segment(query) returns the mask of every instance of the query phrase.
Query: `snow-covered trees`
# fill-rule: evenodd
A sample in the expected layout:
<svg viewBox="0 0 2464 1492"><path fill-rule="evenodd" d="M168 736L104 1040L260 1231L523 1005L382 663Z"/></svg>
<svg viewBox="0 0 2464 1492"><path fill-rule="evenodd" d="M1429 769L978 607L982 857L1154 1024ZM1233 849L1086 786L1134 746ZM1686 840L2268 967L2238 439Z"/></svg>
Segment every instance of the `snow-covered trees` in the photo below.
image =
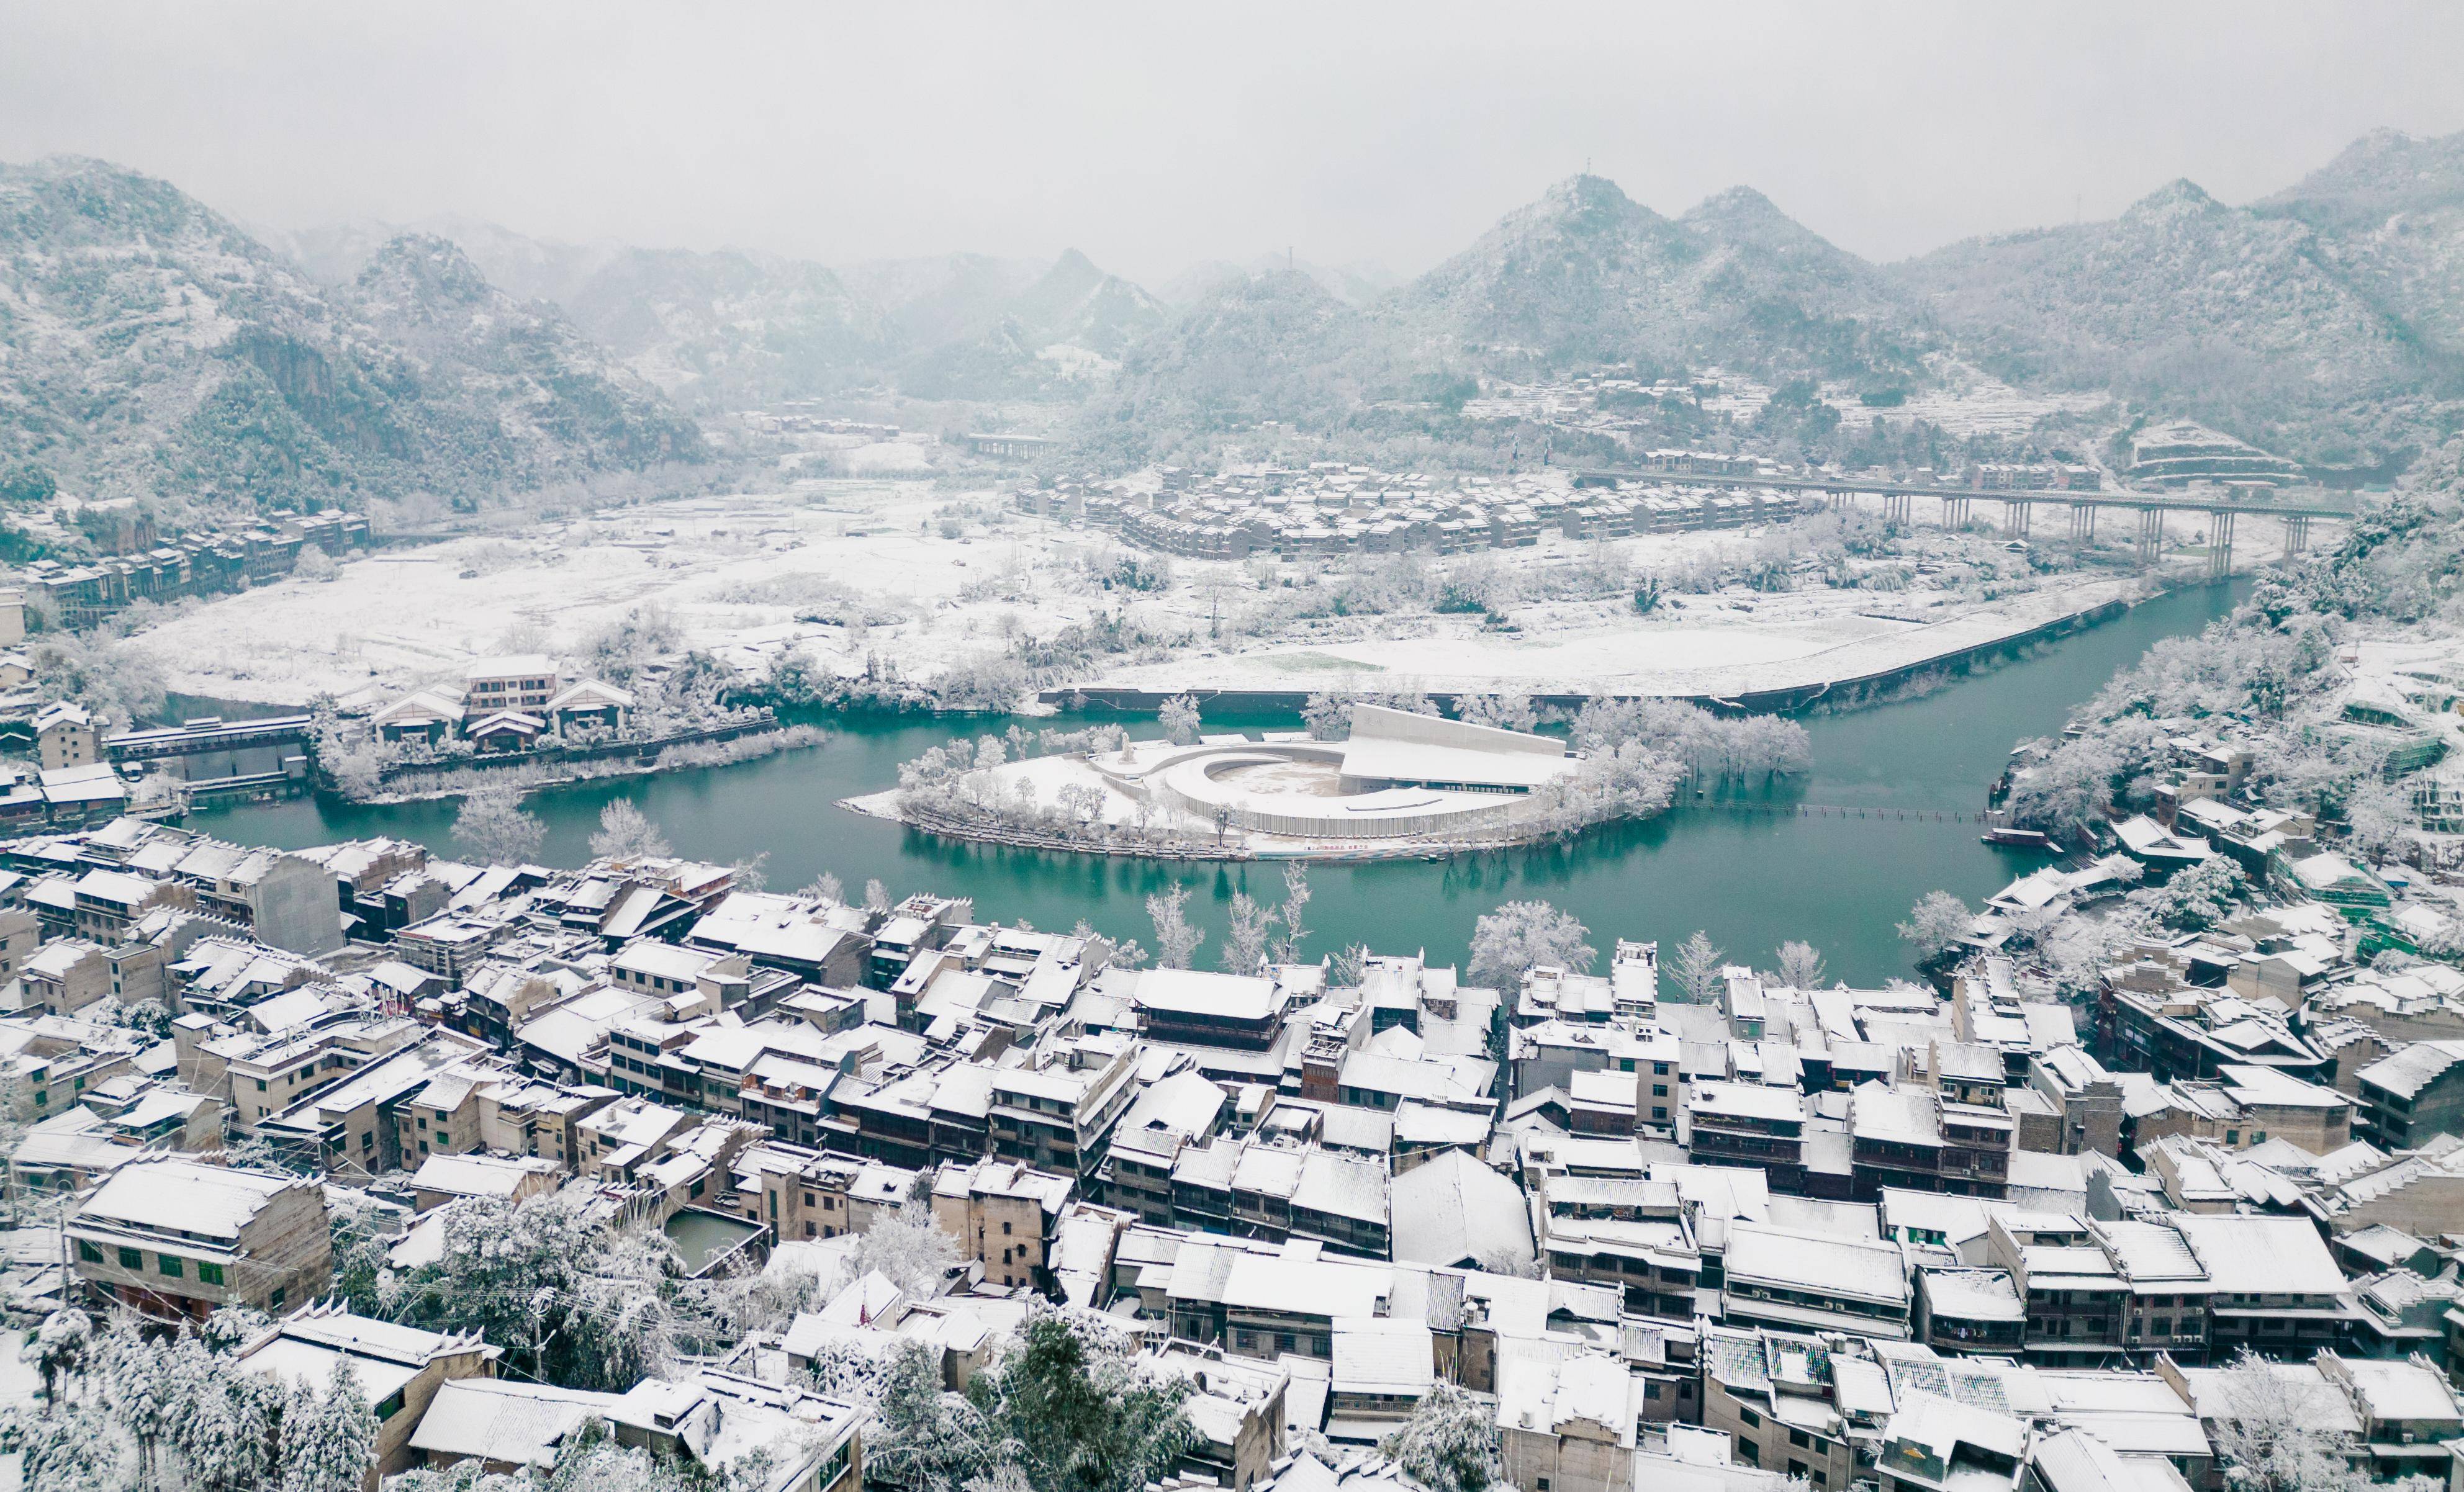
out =
<svg viewBox="0 0 2464 1492"><path fill-rule="evenodd" d="M1712 1002L1721 981L1725 951L1712 943L1705 932L1698 930L1661 957L1661 968L1688 1002L1700 1004Z"/></svg>
<svg viewBox="0 0 2464 1492"><path fill-rule="evenodd" d="M520 865L536 858L545 839L545 826L539 819L521 810L518 793L509 788L493 788L473 792L464 799L451 830L456 844L479 862L500 865Z"/></svg>
<svg viewBox="0 0 2464 1492"><path fill-rule="evenodd" d="M589 842L592 857L628 863L670 855L671 849L660 830L630 799L618 799L605 803L600 815L600 829L591 835Z"/></svg>
<svg viewBox="0 0 2464 1492"><path fill-rule="evenodd" d="M1134 1492L1167 1472L1187 1447L1190 1431L1178 1406L1187 1390L1177 1379L1144 1380L1123 1344L1097 1337L1046 1310L1029 1317L995 1365L976 1376L964 1396L943 1391L937 1355L921 1344L906 1340L893 1347L880 1373L875 1418L866 1439L867 1479L915 1492L957 1492L987 1486L1045 1492Z"/></svg>
<svg viewBox="0 0 2464 1492"><path fill-rule="evenodd" d="M1203 942L1204 932L1188 922L1185 911L1190 890L1187 885L1177 882L1166 890L1149 895L1144 903L1153 926L1156 942L1155 957L1158 968L1188 969L1198 948Z"/></svg>
<svg viewBox="0 0 2464 1492"><path fill-rule="evenodd" d="M1587 944L1588 930L1582 923L1544 900L1507 902L1477 920L1471 941L1467 974L1473 984L1511 991L1518 986L1524 974L1535 966L1551 965L1578 973L1588 971L1597 954Z"/></svg>
<svg viewBox="0 0 2464 1492"><path fill-rule="evenodd" d="M644 603L602 626L583 641L577 662L586 674L620 684L627 683L643 665L684 646L684 628L657 603Z"/></svg>
<svg viewBox="0 0 2464 1492"><path fill-rule="evenodd" d="M1532 822L1549 833L1567 834L1611 820L1651 818L1666 808L1685 772L1682 765L1639 743L1631 741L1594 749L1570 774L1531 794L1529 812Z"/></svg>
<svg viewBox="0 0 2464 1492"><path fill-rule="evenodd" d="M1199 705L1193 696L1184 693L1166 700L1160 708L1158 720L1168 739L1178 746L1196 744L1200 737L1201 724Z"/></svg>
<svg viewBox="0 0 2464 1492"><path fill-rule="evenodd" d="M2245 1350L2216 1384L2223 1412L2212 1418L2214 1449L2225 1463L2225 1481L2236 1492L2360 1492L2370 1481L2355 1462L2360 1448L2346 1436L2327 1427L2349 1411L2315 1373L2278 1367Z"/></svg>
<svg viewBox="0 0 2464 1492"><path fill-rule="evenodd" d="M394 1280L388 1316L408 1325L438 1330L477 1330L505 1349L508 1370L561 1386L620 1392L660 1368L668 1358L673 1297L672 1249L666 1240L637 1228L615 1227L591 1213L584 1198L555 1193L515 1204L484 1199L452 1203L444 1218L442 1252L437 1260Z"/></svg>
<svg viewBox="0 0 2464 1492"><path fill-rule="evenodd" d="M939 1293L949 1272L958 1262L956 1242L933 1221L928 1196L910 1199L861 1235L849 1256L848 1267L857 1279L876 1270L911 1299L923 1300Z"/></svg>
<svg viewBox="0 0 2464 1492"><path fill-rule="evenodd" d="M1311 738L1319 740L1340 740L1348 735L1351 724L1352 700L1338 695L1322 691L1309 696L1304 704L1303 716L1305 727Z"/></svg>
<svg viewBox="0 0 2464 1492"><path fill-rule="evenodd" d="M1631 745L1700 778L1754 780L1804 773L1812 764L1810 738L1798 723L1769 714L1725 719L1683 701L1651 699L1628 701L1595 698L1586 703L1570 725L1570 737L1578 750L1599 754Z"/></svg>
<svg viewBox="0 0 2464 1492"><path fill-rule="evenodd" d="M293 1383L282 1416L279 1482L280 1492L357 1492L374 1456L377 1421L356 1371L345 1356L338 1364L321 1393L302 1378Z"/></svg>
<svg viewBox="0 0 2464 1492"><path fill-rule="evenodd" d="M1434 1492L1482 1492L1501 1476L1495 1434L1488 1410L1472 1393L1441 1377L1424 1393L1404 1424L1381 1444L1380 1449L1398 1463L1406 1473Z"/></svg>
<svg viewBox="0 0 2464 1492"><path fill-rule="evenodd" d="M1811 990L1819 988L1825 972L1825 963L1818 950L1803 940L1789 940L1782 943L1776 952L1776 971L1782 984L1792 988Z"/></svg>
<svg viewBox="0 0 2464 1492"><path fill-rule="evenodd" d="M1300 948L1306 937L1306 909L1311 896L1304 863L1295 860L1287 863L1284 870L1285 899L1275 915L1284 930L1271 948L1272 960L1278 963L1296 962L1300 956Z"/></svg>
<svg viewBox="0 0 2464 1492"><path fill-rule="evenodd" d="M1537 718L1529 694L1519 691L1508 691L1505 693L1465 696L1458 702L1458 717L1466 722L1520 732L1529 732L1535 728Z"/></svg>
<svg viewBox="0 0 2464 1492"><path fill-rule="evenodd" d="M127 1471L128 1451L102 1409L92 1405L73 1405L40 1415L21 1406L0 1413L0 1453L15 1453L23 1485L50 1492L121 1492L129 1485Z"/></svg>
<svg viewBox="0 0 2464 1492"><path fill-rule="evenodd" d="M329 582L339 579L341 571L335 560L317 544L304 544L296 560L292 572L293 578L308 582Z"/></svg>
<svg viewBox="0 0 2464 1492"><path fill-rule="evenodd" d="M93 1342L93 1325L86 1313L71 1306L48 1314L22 1349L26 1357L34 1364L47 1400L58 1400L62 1383L84 1369Z"/></svg>
<svg viewBox="0 0 2464 1492"><path fill-rule="evenodd" d="M1969 932L1975 916L1961 899L1943 889L1926 892L1913 905L1909 918L1895 925L1899 936L1912 947L1921 962L1928 962L1943 955Z"/></svg>
<svg viewBox="0 0 2464 1492"><path fill-rule="evenodd" d="M1253 976L1259 973L1267 958L1271 930L1276 918L1275 911L1260 904L1244 891L1236 891L1231 900L1221 956L1222 968L1229 974Z"/></svg>
<svg viewBox="0 0 2464 1492"><path fill-rule="evenodd" d="M969 1384L968 1395L1002 1454L1001 1458L1033 1492L1136 1492L1166 1475L1187 1448L1194 1434L1179 1407L1188 1386L1177 1376L1148 1377L1139 1373L1127 1343L1074 1325L1046 1310L1031 1314L1001 1359Z"/></svg>
<svg viewBox="0 0 2464 1492"><path fill-rule="evenodd" d="M981 1411L966 1397L943 1391L938 1353L918 1341L903 1340L893 1347L884 1375L874 1420L865 1438L866 1478L915 1492L958 1492L975 1479L990 1476L1005 1450Z"/></svg>
<svg viewBox="0 0 2464 1492"><path fill-rule="evenodd" d="M98 632L46 631L29 640L25 647L33 670L33 687L44 699L77 703L93 714L99 727L118 728L158 717L166 701L164 672L152 654L140 646Z"/></svg>
<svg viewBox="0 0 2464 1492"><path fill-rule="evenodd" d="M2248 879L2238 864L2224 854L2215 854L2192 866L2177 870L2163 885L2145 887L2130 893L2128 901L2168 928L2182 932L2200 932L2230 914Z"/></svg>
<svg viewBox="0 0 2464 1492"><path fill-rule="evenodd" d="M2009 807L2013 823L2062 838L2078 833L2101 821L2112 801L2113 780L2120 770L2120 759L2103 741L2084 738L2066 742L2013 784Z"/></svg>
<svg viewBox="0 0 2464 1492"><path fill-rule="evenodd" d="M1371 952L1366 943L1353 943L1338 951L1331 956L1328 977L1329 987L1339 989L1357 989L1363 984Z"/></svg>

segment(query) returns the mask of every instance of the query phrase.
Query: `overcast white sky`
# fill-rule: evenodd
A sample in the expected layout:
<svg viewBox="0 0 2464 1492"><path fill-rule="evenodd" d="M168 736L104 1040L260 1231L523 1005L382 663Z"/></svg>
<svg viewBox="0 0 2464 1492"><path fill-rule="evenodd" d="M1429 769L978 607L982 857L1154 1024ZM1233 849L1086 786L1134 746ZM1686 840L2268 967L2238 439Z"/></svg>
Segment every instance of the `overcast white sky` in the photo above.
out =
<svg viewBox="0 0 2464 1492"><path fill-rule="evenodd" d="M1304 257L1418 273L1584 163L1664 213L1743 182L1847 249L1886 260L1968 235L2110 213L2178 175L2239 202L2287 185L2373 126L2434 135L2464 129L2464 7L2444 4L1675 5L793 6L44 4L0 0L0 160L90 153L160 175L241 219L278 226L465 213L543 237L759 248L838 261L966 250L1041 257L1074 244L1110 268L1158 284L1199 260L1296 247Z"/></svg>

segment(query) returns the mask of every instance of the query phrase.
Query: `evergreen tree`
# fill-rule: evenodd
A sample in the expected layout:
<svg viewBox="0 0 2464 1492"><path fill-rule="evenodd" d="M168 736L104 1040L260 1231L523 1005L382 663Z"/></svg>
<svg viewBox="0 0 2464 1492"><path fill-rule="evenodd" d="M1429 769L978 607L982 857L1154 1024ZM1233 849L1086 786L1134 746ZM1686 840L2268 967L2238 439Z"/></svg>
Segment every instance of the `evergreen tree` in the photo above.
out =
<svg viewBox="0 0 2464 1492"><path fill-rule="evenodd" d="M295 1382L283 1415L280 1455L280 1492L356 1492L375 1457L376 1420L358 1374L346 1357L339 1361L321 1395L303 1379Z"/></svg>
<svg viewBox="0 0 2464 1492"><path fill-rule="evenodd" d="M1477 1397L1452 1381L1441 1378L1423 1394L1403 1426L1382 1443L1380 1449L1398 1463L1408 1475L1435 1492L1484 1492L1500 1475L1496 1437L1487 1410Z"/></svg>
<svg viewBox="0 0 2464 1492"><path fill-rule="evenodd" d="M1177 1378L1157 1382L1139 1376L1126 1349L1111 1342L1091 1342L1057 1314L1038 1312L1022 1327L1016 1347L996 1368L976 1377L968 1395L1004 1444L1014 1448L1015 1463L1033 1492L1135 1492L1167 1474L1187 1448L1192 1432L1179 1407L1188 1386Z"/></svg>

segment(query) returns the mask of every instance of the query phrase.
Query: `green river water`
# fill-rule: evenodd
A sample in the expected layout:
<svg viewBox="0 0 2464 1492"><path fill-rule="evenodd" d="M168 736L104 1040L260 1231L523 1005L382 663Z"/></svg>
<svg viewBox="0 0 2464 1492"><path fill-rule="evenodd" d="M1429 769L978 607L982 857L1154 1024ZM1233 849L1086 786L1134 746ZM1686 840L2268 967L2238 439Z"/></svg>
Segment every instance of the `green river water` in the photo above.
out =
<svg viewBox="0 0 2464 1492"><path fill-rule="evenodd" d="M1541 897L1575 913L1604 956L1618 937L1675 941L1701 927L1737 959L1767 965L1781 940L1803 937L1824 952L1833 976L1867 984L1910 972L1910 958L1892 929L1924 891L1944 888L1974 903L2041 862L2040 855L1983 845L1974 822L1800 817L1686 805L1650 823L1599 829L1572 842L1451 859L1311 867L1310 953L1364 941L1377 951L1461 961L1475 918L1504 900ZM912 719L839 723L826 744L735 766L577 785L538 793L527 805L547 823L546 861L579 865L603 804L631 796L682 853L725 864L767 851L769 885L792 889L833 871L854 896L873 877L896 894L921 890L974 897L979 917L1062 930L1085 916L1102 932L1153 944L1142 899L1177 879L1192 883L1191 917L1210 932L1199 962L1211 967L1233 891L1280 900L1280 864L1169 865L949 842L835 807L837 800L894 784L897 763L949 738L1008 722ZM1778 801L1881 810L1978 811L2016 739L2052 733L2116 670L2163 637L2193 631L2231 607L2229 589L2214 585L2169 593L2106 623L1915 699L1808 720L1815 769ZM320 797L196 813L190 826L238 841L294 847L379 834L419 840L450 855L452 801L364 806ZM1290 728L1290 718L1208 716L1211 729ZM1130 721L1133 734L1154 734L1150 719ZM1026 723L1071 727L1069 717Z"/></svg>

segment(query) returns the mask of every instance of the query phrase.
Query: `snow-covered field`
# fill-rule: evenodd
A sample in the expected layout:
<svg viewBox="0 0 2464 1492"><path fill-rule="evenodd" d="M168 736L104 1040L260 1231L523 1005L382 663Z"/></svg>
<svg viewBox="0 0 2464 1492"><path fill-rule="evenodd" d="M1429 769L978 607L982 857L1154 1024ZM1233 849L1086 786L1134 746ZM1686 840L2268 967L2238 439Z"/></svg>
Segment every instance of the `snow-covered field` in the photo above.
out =
<svg viewBox="0 0 2464 1492"><path fill-rule="evenodd" d="M687 641L749 665L794 643L854 672L873 647L920 671L1005 647L1004 628L1048 632L1090 608L1040 603L1031 585L1002 586L997 578L1026 563L1017 544L937 538L935 513L947 500L921 483L855 480L799 483L795 492L679 501L603 513L517 538L470 538L350 560L332 583L287 580L197 606L134 639L163 664L174 691L290 705L328 691L347 706L387 699L417 684L455 678L469 659L505 651L577 652L590 635L645 603L664 607L682 627ZM800 621L799 616L844 613L842 601L825 581L879 614L906 620L867 628ZM961 600L971 585L987 593Z"/></svg>
<svg viewBox="0 0 2464 1492"><path fill-rule="evenodd" d="M2085 414L2112 401L2102 392L2024 391L1969 365L1939 360L1932 370L1944 383L1912 390L1902 404L1884 408L1866 407L1848 385L1825 386L1822 397L1848 420L1860 425L1878 416L1892 427L1923 419L1955 439L1981 436L2019 437L2034 431L2041 421L2065 415Z"/></svg>
<svg viewBox="0 0 2464 1492"><path fill-rule="evenodd" d="M1095 682L1128 688L1312 691L1353 687L1381 691L1408 687L1434 692L1511 689L1532 693L1591 693L1721 696L1860 678L1998 641L2139 592L2134 579L2073 580L2066 583L1977 605L1945 593L1815 590L1755 598L1681 597L1647 618L1599 616L1596 606L1553 625L1539 617L1518 636L1488 632L1463 618L1429 619L1422 635L1265 647L1235 654L1213 653L1112 670Z"/></svg>
<svg viewBox="0 0 2464 1492"><path fill-rule="evenodd" d="M994 493L957 495L894 478L798 481L790 491L687 500L609 511L517 538L470 538L355 559L334 582L287 580L195 606L137 636L180 692L293 706L328 692L348 707L380 704L420 685L455 679L471 658L509 651L581 654L590 637L636 607L652 603L674 619L686 643L756 673L791 646L847 675L880 656L918 678L1091 620L1122 613L1151 635L1189 638L1187 645L1098 667L1089 682L1169 689L1481 688L1722 694L1872 673L2023 630L2124 593L2131 581L2069 575L2001 582L2019 593L1988 603L1918 575L1912 590L1830 590L1676 597L1643 617L1622 598L1514 603L1515 633L1482 629L1478 616L1353 615L1281 622L1253 636L1232 623L1293 594L1289 566L1174 560L1165 591L1105 590L1098 578L1120 546L1108 535L1011 514ZM1760 530L1620 539L1614 547L1636 566L1665 565L1754 543ZM1921 546L1950 572L1990 573L2002 552L1990 538L1925 532ZM1593 546L1553 537L1535 548L1471 558L1507 572L1579 562Z"/></svg>

